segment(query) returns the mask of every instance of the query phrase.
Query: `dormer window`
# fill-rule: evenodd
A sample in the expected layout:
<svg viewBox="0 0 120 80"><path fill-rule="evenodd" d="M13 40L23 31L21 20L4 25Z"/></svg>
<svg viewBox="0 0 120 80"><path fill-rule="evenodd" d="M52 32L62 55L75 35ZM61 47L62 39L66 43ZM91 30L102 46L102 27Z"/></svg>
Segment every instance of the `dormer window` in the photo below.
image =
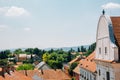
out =
<svg viewBox="0 0 120 80"><path fill-rule="evenodd" d="M101 55L101 48L99 48L99 52Z"/></svg>
<svg viewBox="0 0 120 80"><path fill-rule="evenodd" d="M105 55L107 52L107 47L105 47Z"/></svg>

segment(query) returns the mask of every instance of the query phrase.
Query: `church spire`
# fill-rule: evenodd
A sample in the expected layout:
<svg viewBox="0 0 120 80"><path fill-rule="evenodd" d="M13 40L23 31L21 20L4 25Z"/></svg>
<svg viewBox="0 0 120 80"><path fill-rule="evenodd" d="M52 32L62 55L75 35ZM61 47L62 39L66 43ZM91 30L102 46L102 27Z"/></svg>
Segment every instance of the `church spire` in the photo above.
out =
<svg viewBox="0 0 120 80"><path fill-rule="evenodd" d="M102 14L104 15L105 14L105 10L103 8Z"/></svg>

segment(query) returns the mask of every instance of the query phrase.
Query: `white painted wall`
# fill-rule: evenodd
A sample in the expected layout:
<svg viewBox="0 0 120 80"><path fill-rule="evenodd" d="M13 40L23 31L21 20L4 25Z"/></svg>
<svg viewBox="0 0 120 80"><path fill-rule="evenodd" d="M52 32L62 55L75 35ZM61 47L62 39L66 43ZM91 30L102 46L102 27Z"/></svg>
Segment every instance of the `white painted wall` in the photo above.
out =
<svg viewBox="0 0 120 80"><path fill-rule="evenodd" d="M80 74L81 74L79 79L81 80L96 80L96 75L93 73L89 71L84 69L85 68L80 68ZM84 77L81 76L82 74L83 76ZM86 79L85 78L86 76Z"/></svg>
<svg viewBox="0 0 120 80"><path fill-rule="evenodd" d="M115 75L114 77L115 72L114 74L114 69L109 66L106 65L106 66L101 65L97 64L97 75L96 80L107 80L106 77L106 72L110 72L110 80L115 80ZM99 71L100 69L100 74L102 75L99 75Z"/></svg>
<svg viewBox="0 0 120 80"><path fill-rule="evenodd" d="M109 60L113 60L117 61L118 59L118 49L116 45L116 43L115 45L113 38L114 40L113 32L114 31L110 31L111 25L112 24L109 17L104 15L100 16L100 18L98 24L97 32L96 41L97 42L96 49L96 58L95 56L96 59ZM105 47L107 47L107 53L105 53ZM99 53L99 48L101 48L101 53ZM111 36L112 36L112 39L111 41ZM113 35L109 35L111 34Z"/></svg>

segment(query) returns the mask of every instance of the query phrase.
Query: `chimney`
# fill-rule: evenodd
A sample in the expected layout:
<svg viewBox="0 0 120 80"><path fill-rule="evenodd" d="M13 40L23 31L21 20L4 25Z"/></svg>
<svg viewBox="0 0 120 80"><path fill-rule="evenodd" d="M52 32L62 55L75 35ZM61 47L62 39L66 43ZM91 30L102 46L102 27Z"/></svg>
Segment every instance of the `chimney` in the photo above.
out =
<svg viewBox="0 0 120 80"><path fill-rule="evenodd" d="M7 68L6 66L6 71L10 76L10 69L11 71L10 66L9 66Z"/></svg>
<svg viewBox="0 0 120 80"><path fill-rule="evenodd" d="M43 69L41 69L41 73L44 74Z"/></svg>
<svg viewBox="0 0 120 80"><path fill-rule="evenodd" d="M28 76L27 71L26 69L25 71L25 75Z"/></svg>
<svg viewBox="0 0 120 80"><path fill-rule="evenodd" d="M5 71L6 73L5 67L2 67L2 76L5 77Z"/></svg>
<svg viewBox="0 0 120 80"><path fill-rule="evenodd" d="M15 72L13 71L15 70L13 66L11 67L11 71Z"/></svg>

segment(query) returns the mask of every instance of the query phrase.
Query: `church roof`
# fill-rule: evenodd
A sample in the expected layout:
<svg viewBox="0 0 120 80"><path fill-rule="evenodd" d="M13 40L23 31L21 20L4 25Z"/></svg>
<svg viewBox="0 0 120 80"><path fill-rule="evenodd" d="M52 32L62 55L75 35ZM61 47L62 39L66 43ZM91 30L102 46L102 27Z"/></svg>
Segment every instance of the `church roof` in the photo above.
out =
<svg viewBox="0 0 120 80"><path fill-rule="evenodd" d="M117 45L120 47L120 17L110 17L112 22L114 35L116 40Z"/></svg>

